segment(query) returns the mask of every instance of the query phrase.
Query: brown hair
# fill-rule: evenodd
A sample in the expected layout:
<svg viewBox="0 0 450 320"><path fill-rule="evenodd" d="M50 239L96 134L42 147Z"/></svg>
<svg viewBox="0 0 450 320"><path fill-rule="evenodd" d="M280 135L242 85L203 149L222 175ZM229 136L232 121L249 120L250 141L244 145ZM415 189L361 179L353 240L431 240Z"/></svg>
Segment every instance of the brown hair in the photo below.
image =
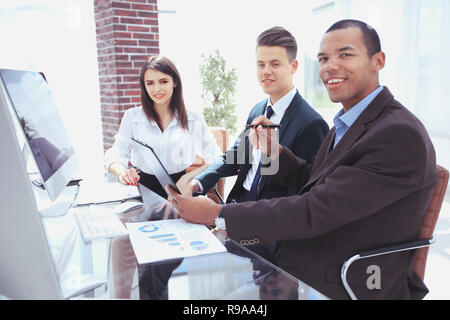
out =
<svg viewBox="0 0 450 320"><path fill-rule="evenodd" d="M298 49L296 40L292 34L288 31L282 27L276 26L264 31L258 36L257 41L257 47L262 46L279 46L285 48L288 56L289 62L292 62L296 58Z"/></svg>
<svg viewBox="0 0 450 320"><path fill-rule="evenodd" d="M182 91L182 85L180 75L177 69L171 60L163 56L153 56L148 58L141 70L139 80L141 91L141 103L144 112L149 121L154 120L161 128L161 121L154 108L154 102L149 96L146 89L144 79L144 74L146 70L151 69L158 71L170 76L172 78L175 85L169 106L172 116L176 117L179 123L183 129L188 129L188 119L184 101Z"/></svg>

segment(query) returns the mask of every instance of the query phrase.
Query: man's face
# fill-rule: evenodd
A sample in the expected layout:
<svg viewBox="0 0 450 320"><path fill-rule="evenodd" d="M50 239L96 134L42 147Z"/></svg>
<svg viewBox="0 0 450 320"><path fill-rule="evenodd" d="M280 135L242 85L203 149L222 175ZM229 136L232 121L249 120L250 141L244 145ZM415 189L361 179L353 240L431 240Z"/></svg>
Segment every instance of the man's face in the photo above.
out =
<svg viewBox="0 0 450 320"><path fill-rule="evenodd" d="M318 56L319 64L319 75L321 79L328 91L330 99L334 102L342 102L345 112L368 95L378 87L378 72L384 65L384 52L377 53L369 58L366 47L363 41L361 30L357 28L347 28L329 32L324 35L321 42Z"/></svg>
<svg viewBox="0 0 450 320"><path fill-rule="evenodd" d="M298 66L297 60L289 61L285 47L275 46L259 46L256 51L257 65L257 75L259 82L265 93L269 95L272 103L274 103L290 91L293 87L293 75L296 71Z"/></svg>

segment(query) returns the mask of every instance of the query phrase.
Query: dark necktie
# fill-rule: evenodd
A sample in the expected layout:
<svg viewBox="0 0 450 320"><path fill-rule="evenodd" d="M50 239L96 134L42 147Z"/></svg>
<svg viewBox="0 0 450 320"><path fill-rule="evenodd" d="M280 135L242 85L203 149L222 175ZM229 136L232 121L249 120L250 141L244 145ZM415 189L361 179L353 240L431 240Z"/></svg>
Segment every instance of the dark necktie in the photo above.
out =
<svg viewBox="0 0 450 320"><path fill-rule="evenodd" d="M260 162L257 169L256 173L249 192L249 200L254 201L258 200L257 199L258 191L258 186L260 181L261 175L260 173L261 169L261 162ZM269 106L267 107L266 116L269 120L270 118L274 113L274 112L271 106Z"/></svg>

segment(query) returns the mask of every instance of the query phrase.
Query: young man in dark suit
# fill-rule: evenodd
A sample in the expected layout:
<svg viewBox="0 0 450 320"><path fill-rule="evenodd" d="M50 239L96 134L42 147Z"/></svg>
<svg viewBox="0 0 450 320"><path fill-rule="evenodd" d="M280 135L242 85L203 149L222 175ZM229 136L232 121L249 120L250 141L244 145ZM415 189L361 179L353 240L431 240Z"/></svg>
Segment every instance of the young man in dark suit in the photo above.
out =
<svg viewBox="0 0 450 320"><path fill-rule="evenodd" d="M343 262L361 251L418 239L424 215L427 209L437 177L435 151L425 128L417 118L396 100L387 88L379 85L378 73L384 66L385 60L376 31L365 23L355 20L342 20L330 27L322 39L318 56L320 76L332 101L342 103L343 108L334 119L335 125L324 140L312 165L292 153L288 148L280 146L260 126L250 134L250 141L279 164L279 171L269 179L298 191L296 196L221 206L206 198L188 198L173 194L173 204L178 207L183 218L191 222L215 224L225 230L229 237L241 243L256 243L263 244L279 240L279 247L273 258L280 267L329 297L336 299L349 299L340 277L340 272ZM347 272L348 282L356 296L361 299L421 299L428 293L426 286L414 272L412 266L415 251L404 251L355 261ZM370 285L371 270L378 270L378 286ZM269 124L271 121L259 116L252 124ZM270 153L267 144L279 152Z"/></svg>
<svg viewBox="0 0 450 320"><path fill-rule="evenodd" d="M269 115L272 123L280 124L279 135L280 143L308 162L311 163L329 129L327 124L322 118L301 96L294 86L293 77L298 68L296 40L289 31L281 27L273 27L261 33L257 40L256 56L258 81L265 92L269 97L256 105L250 113L246 123L250 124L255 118L261 115ZM241 202L250 200L267 199L295 194L293 190L273 182L266 177L260 175L261 152L250 145L248 139L249 129L245 129L240 135L232 148L228 150L214 163L193 179L190 185L191 189L187 189L187 193L204 193L209 190L222 178L237 175L236 181L228 197L227 202Z"/></svg>

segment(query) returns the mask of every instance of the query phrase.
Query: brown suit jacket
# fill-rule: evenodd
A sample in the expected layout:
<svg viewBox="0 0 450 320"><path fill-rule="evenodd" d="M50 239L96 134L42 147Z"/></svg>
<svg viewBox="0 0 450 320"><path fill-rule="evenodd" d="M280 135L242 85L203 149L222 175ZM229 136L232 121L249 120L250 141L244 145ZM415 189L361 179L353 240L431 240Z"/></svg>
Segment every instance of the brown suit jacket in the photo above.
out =
<svg viewBox="0 0 450 320"><path fill-rule="evenodd" d="M336 299L349 299L340 280L340 269L345 260L361 251L410 240L418 239L421 224L436 181L435 152L426 130L420 121L396 100L386 86L348 130L333 150L335 127L330 131L320 148L312 166L285 148L279 156L279 172L271 178L299 191L297 195L281 198L236 204L229 204L223 209L228 236L241 243L266 243L281 240L278 264L285 270L329 297ZM400 299L421 298L429 291L412 271L413 250L393 254L360 260L352 264L347 275L350 284L357 297L368 299ZM367 268L373 264L380 268L381 289L369 289L367 283L371 274Z"/></svg>

